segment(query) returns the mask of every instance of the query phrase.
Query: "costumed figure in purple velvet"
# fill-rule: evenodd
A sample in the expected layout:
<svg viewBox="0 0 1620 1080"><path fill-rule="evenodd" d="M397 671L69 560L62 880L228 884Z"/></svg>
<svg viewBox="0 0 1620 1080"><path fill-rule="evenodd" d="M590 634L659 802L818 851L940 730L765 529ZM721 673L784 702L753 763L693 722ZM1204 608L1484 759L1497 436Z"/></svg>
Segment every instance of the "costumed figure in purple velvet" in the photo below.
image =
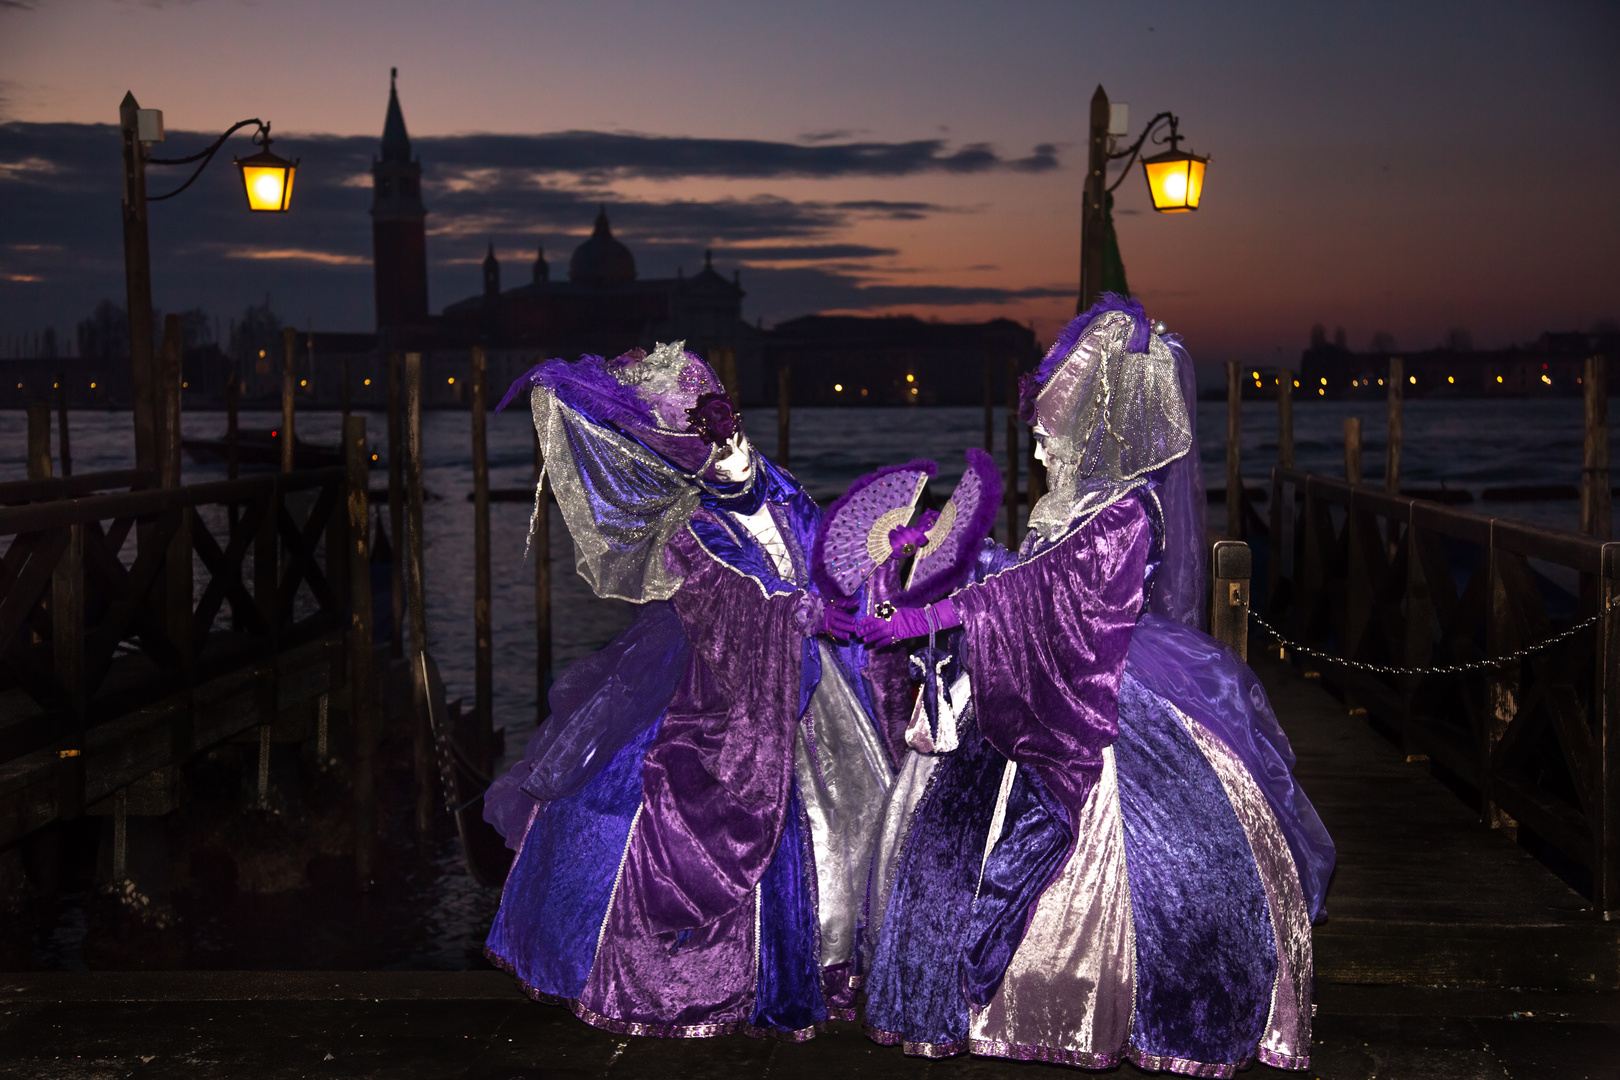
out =
<svg viewBox="0 0 1620 1080"><path fill-rule="evenodd" d="M1192 422L1193 372L1186 350L1131 301L1107 297L1063 332L1021 395L1051 479L1017 555L986 543L971 581L940 602L862 618L857 632L874 648L926 635L925 684L906 734L910 748L890 795L870 881L866 1023L872 1037L921 1055L979 1054L1107 1069L1128 1058L1144 1068L1225 1077L1257 1059L1285 1069L1307 1067L1312 1009L1311 921L1320 915L1333 860L1332 843L1292 775L1293 754L1252 671L1200 629L1204 599L1204 498Z"/></svg>
<svg viewBox="0 0 1620 1080"><path fill-rule="evenodd" d="M508 398L529 389L545 470L575 545L578 569L597 594L642 604L637 620L605 649L570 666L550 692L551 711L517 764L486 793L486 815L516 851L486 952L538 999L564 1004L592 1025L627 1034L693 1038L738 1032L807 1039L830 1018L853 1018L857 940L872 844L895 766L870 719L869 691L859 673L864 648L849 639L854 619L818 596L809 578L809 553L820 511L792 477L753 450L713 370L679 343L615 358L544 362L515 384Z"/></svg>

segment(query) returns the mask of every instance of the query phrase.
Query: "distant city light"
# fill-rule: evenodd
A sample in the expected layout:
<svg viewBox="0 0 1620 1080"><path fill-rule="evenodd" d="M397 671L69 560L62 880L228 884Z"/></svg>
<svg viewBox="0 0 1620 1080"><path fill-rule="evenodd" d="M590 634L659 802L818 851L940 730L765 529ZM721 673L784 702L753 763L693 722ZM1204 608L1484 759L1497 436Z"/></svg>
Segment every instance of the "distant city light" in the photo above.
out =
<svg viewBox="0 0 1620 1080"><path fill-rule="evenodd" d="M1496 378L1496 383L1503 383L1504 379L1500 374Z"/></svg>
<svg viewBox="0 0 1620 1080"><path fill-rule="evenodd" d="M844 386L840 383L835 383L834 388L835 392L842 392Z"/></svg>
<svg viewBox="0 0 1620 1080"><path fill-rule="evenodd" d="M1298 388L1301 384L1298 380L1294 380L1293 383L1294 387Z"/></svg>
<svg viewBox="0 0 1620 1080"><path fill-rule="evenodd" d="M91 389L95 389L97 384L94 382L89 383ZM19 386L21 385L20 383Z"/></svg>
<svg viewBox="0 0 1620 1080"><path fill-rule="evenodd" d="M1378 385L1382 386L1385 385L1384 381L1381 377L1378 381Z"/></svg>
<svg viewBox="0 0 1620 1080"><path fill-rule="evenodd" d="M1409 376L1409 383L1415 385L1417 381L1415 375L1413 376Z"/></svg>
<svg viewBox="0 0 1620 1080"><path fill-rule="evenodd" d="M1325 389L1321 388L1319 388L1318 392L1320 396L1321 395L1325 396Z"/></svg>
<svg viewBox="0 0 1620 1080"><path fill-rule="evenodd" d="M1452 376L1447 376L1447 380L1449 384L1454 384L1456 379Z"/></svg>
<svg viewBox="0 0 1620 1080"><path fill-rule="evenodd" d="M868 392L866 388L862 388L860 392L861 396L867 396Z"/></svg>
<svg viewBox="0 0 1620 1080"><path fill-rule="evenodd" d="M448 384L453 385L455 381L454 377L448 377Z"/></svg>
<svg viewBox="0 0 1620 1080"><path fill-rule="evenodd" d="M307 380L300 380L300 387L307 387Z"/></svg>
<svg viewBox="0 0 1620 1080"><path fill-rule="evenodd" d="M909 383L915 382L915 375L907 373L906 377L906 381Z"/></svg>
<svg viewBox="0 0 1620 1080"><path fill-rule="evenodd" d="M371 385L371 380L368 378L364 380L364 385L368 386Z"/></svg>
<svg viewBox="0 0 1620 1080"><path fill-rule="evenodd" d="M918 394L918 388L912 387L910 392L914 395Z"/></svg>
<svg viewBox="0 0 1620 1080"><path fill-rule="evenodd" d="M1319 380L1322 386L1326 386L1328 382L1327 377L1323 377Z"/></svg>
<svg viewBox="0 0 1620 1080"><path fill-rule="evenodd" d="M1552 385L1552 381L1549 376L1545 374L1541 376L1541 380L1544 384L1548 385Z"/></svg>

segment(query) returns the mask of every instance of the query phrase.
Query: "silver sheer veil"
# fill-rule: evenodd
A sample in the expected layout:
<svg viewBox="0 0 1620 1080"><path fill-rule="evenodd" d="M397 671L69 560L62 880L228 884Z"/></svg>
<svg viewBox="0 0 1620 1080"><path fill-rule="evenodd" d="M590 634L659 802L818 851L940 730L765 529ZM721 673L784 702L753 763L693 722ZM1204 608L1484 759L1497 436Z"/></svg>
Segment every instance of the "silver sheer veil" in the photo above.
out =
<svg viewBox="0 0 1620 1080"><path fill-rule="evenodd" d="M1175 355L1158 333L1151 333L1146 352L1132 353L1126 348L1135 328L1135 318L1125 311L1107 310L1095 317L1046 379L1035 400L1036 419L1044 438L1049 491L1035 504L1028 519L1032 537L1049 544L1140 485L1149 474L1188 454L1193 448L1193 431Z"/></svg>
<svg viewBox="0 0 1620 1080"><path fill-rule="evenodd" d="M548 388L537 384L531 392L531 407L544 461L536 496L542 499L547 476L575 547L577 570L598 596L640 603L671 598L682 582L667 569L664 558L666 543L688 523L699 503L700 491L692 476L677 469L643 445L605 425L594 422L561 401Z"/></svg>

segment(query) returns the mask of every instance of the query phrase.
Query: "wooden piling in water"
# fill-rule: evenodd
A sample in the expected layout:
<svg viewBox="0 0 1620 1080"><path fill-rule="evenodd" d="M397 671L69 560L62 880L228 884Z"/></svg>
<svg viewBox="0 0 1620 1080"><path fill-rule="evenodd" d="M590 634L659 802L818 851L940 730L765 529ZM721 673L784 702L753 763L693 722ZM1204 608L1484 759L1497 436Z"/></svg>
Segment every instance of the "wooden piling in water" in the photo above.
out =
<svg viewBox="0 0 1620 1080"><path fill-rule="evenodd" d="M1243 540L1245 536L1244 503L1244 492L1241 469L1242 401L1240 368L1236 361L1226 361L1227 385L1227 428L1225 505L1226 511L1226 537L1232 540Z"/></svg>
<svg viewBox="0 0 1620 1080"><path fill-rule="evenodd" d="M58 456L60 464L61 474L64 478L72 477L72 463L69 428L66 377L59 374L56 379L58 428Z"/></svg>
<svg viewBox="0 0 1620 1080"><path fill-rule="evenodd" d="M532 555L535 567L535 607L537 634L536 650L537 674L537 725L549 716L549 691L552 667L552 612L549 508L550 494L540 488L543 469L543 456L538 431L533 434L534 458L534 479L537 490Z"/></svg>
<svg viewBox="0 0 1620 1080"><path fill-rule="evenodd" d="M408 519L405 530L405 553L410 631L410 664L414 688L413 703L412 749L416 791L415 824L418 840L425 843L432 835L432 779L435 766L429 731L429 690L423 658L426 651L425 585L424 580L422 444L421 425L421 354L412 352L405 355Z"/></svg>
<svg viewBox="0 0 1620 1080"><path fill-rule="evenodd" d="M369 542L369 467L365 416L344 417L343 430L346 476L347 542L350 617L347 656L349 668L349 719L355 754L354 791L355 862L356 881L361 889L370 887L375 870L376 806L375 760L376 732L373 693L372 609Z"/></svg>
<svg viewBox="0 0 1620 1080"><path fill-rule="evenodd" d="M1584 445L1581 493L1581 532L1601 540L1609 540L1612 532L1612 484L1610 464L1606 358L1600 355L1586 359L1583 381L1584 397Z"/></svg>
<svg viewBox="0 0 1620 1080"><path fill-rule="evenodd" d="M471 426L474 490L475 591L474 600L475 667L475 729L486 744L493 727L493 657L492 634L489 496L486 396L487 362L484 347L474 345L471 356Z"/></svg>
<svg viewBox="0 0 1620 1080"><path fill-rule="evenodd" d="M983 409L984 449L987 454L994 454L994 425L993 421L994 391L993 361L987 357L983 360Z"/></svg>
<svg viewBox="0 0 1620 1080"><path fill-rule="evenodd" d="M178 314L165 315L162 345L154 368L154 442L157 455L158 486L166 491L181 487L181 403L183 322ZM180 518L179 527L170 540L165 556L163 603L167 636L186 664L190 664L192 648L193 577L192 532L194 509L188 506L177 511Z"/></svg>
<svg viewBox="0 0 1620 1080"><path fill-rule="evenodd" d="M50 437L51 420L49 403L40 402L27 406L27 477L31 480L50 479L52 472Z"/></svg>
<svg viewBox="0 0 1620 1080"><path fill-rule="evenodd" d="M295 406L297 331L292 327L284 327L283 332L284 352L282 390L281 457L281 472L286 473L292 472L295 467Z"/></svg>
<svg viewBox="0 0 1620 1080"><path fill-rule="evenodd" d="M390 656L395 659L404 658L405 580L404 565L405 557L404 528L405 510L404 479L404 440L402 432L403 392L402 358L399 352L388 354L388 431L388 490L390 539L393 556L391 566L391 627Z"/></svg>
<svg viewBox="0 0 1620 1080"><path fill-rule="evenodd" d="M1387 386L1388 392L1388 441L1385 465L1385 488L1391 494L1399 494L1403 432L1404 368L1403 357L1390 357Z"/></svg>
<svg viewBox="0 0 1620 1080"><path fill-rule="evenodd" d="M1006 416L1006 469L1005 492L1007 547L1012 550L1018 549L1019 461L1019 425L1017 411L1018 362L1010 357L1005 364L1007 401Z"/></svg>
<svg viewBox="0 0 1620 1080"><path fill-rule="evenodd" d="M225 400L227 413L226 453L227 475L230 480L238 477L240 461L239 439L239 404L240 374L238 365L232 364L225 388ZM236 510L236 503L231 503L232 520L234 524Z"/></svg>
<svg viewBox="0 0 1620 1080"><path fill-rule="evenodd" d="M1285 468L1294 468L1294 434L1292 393L1294 380L1292 371L1284 369L1279 371L1277 382L1278 392L1278 464Z"/></svg>
<svg viewBox="0 0 1620 1080"><path fill-rule="evenodd" d="M1347 417L1344 421L1344 455L1346 479L1349 484L1358 485L1362 483L1362 420L1358 417Z"/></svg>
<svg viewBox="0 0 1620 1080"><path fill-rule="evenodd" d="M789 468L790 451L791 407L791 391L792 379L791 366L784 362L778 369L777 412L777 443L776 464L784 470Z"/></svg>

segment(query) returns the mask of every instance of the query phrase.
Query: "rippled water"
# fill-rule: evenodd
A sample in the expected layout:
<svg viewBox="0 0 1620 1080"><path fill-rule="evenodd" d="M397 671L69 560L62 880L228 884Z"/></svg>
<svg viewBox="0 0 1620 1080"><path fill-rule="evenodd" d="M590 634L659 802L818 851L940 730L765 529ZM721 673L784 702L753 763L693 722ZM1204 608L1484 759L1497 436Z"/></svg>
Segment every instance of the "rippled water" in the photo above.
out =
<svg viewBox="0 0 1620 1080"><path fill-rule="evenodd" d="M1405 485L1468 489L1476 496L1484 486L1579 483L1582 454L1582 406L1578 398L1546 401L1416 401L1406 404ZM962 449L983 444L983 410L972 408L798 409L793 417L791 470L823 502L840 494L851 480L878 466L928 456L940 462L940 489L949 490L963 469ZM425 487L434 496L425 506L426 578L430 642L451 696L471 700L473 687L472 536L470 418L466 412L431 412L424 415ZM508 756L519 754L533 729L536 703L533 569L523 561L530 508L524 501L491 504L496 724L506 727ZM453 858L442 858L440 882L426 903L410 964L425 967L464 966L475 955L495 899L460 873ZM601 647L631 620L631 605L594 598L572 568L572 548L557 514L552 515L555 668ZM1364 475L1383 475L1384 424L1382 408L1366 403L1300 403L1294 411L1298 467L1338 477L1343 475L1342 426L1345 416L1364 417ZM78 412L70 418L75 473L132 467L130 414ZM498 488L528 487L532 468L532 441L527 415L513 411L492 417L488 428L491 485ZM1271 403L1247 402L1243 420L1243 471L1251 486L1261 485L1276 459L1276 409ZM1206 401L1198 406L1201 452L1210 486L1224 487L1226 405ZM1476 504L1469 509L1564 529L1577 527L1578 503ZM23 475L26 414L0 411L0 456L7 478ZM335 413L306 413L297 420L301 440L336 446L341 418ZM771 409L752 409L745 418L763 453L775 454L775 416ZM182 430L189 437L215 437L224 431L223 413L186 413ZM224 467L188 460L183 464L186 483L223 478ZM243 413L243 428L275 426L280 413ZM997 409L993 422L998 458L1004 453L1005 415ZM365 413L373 441L384 441L385 416ZM386 472L377 471L372 486L386 486Z"/></svg>

